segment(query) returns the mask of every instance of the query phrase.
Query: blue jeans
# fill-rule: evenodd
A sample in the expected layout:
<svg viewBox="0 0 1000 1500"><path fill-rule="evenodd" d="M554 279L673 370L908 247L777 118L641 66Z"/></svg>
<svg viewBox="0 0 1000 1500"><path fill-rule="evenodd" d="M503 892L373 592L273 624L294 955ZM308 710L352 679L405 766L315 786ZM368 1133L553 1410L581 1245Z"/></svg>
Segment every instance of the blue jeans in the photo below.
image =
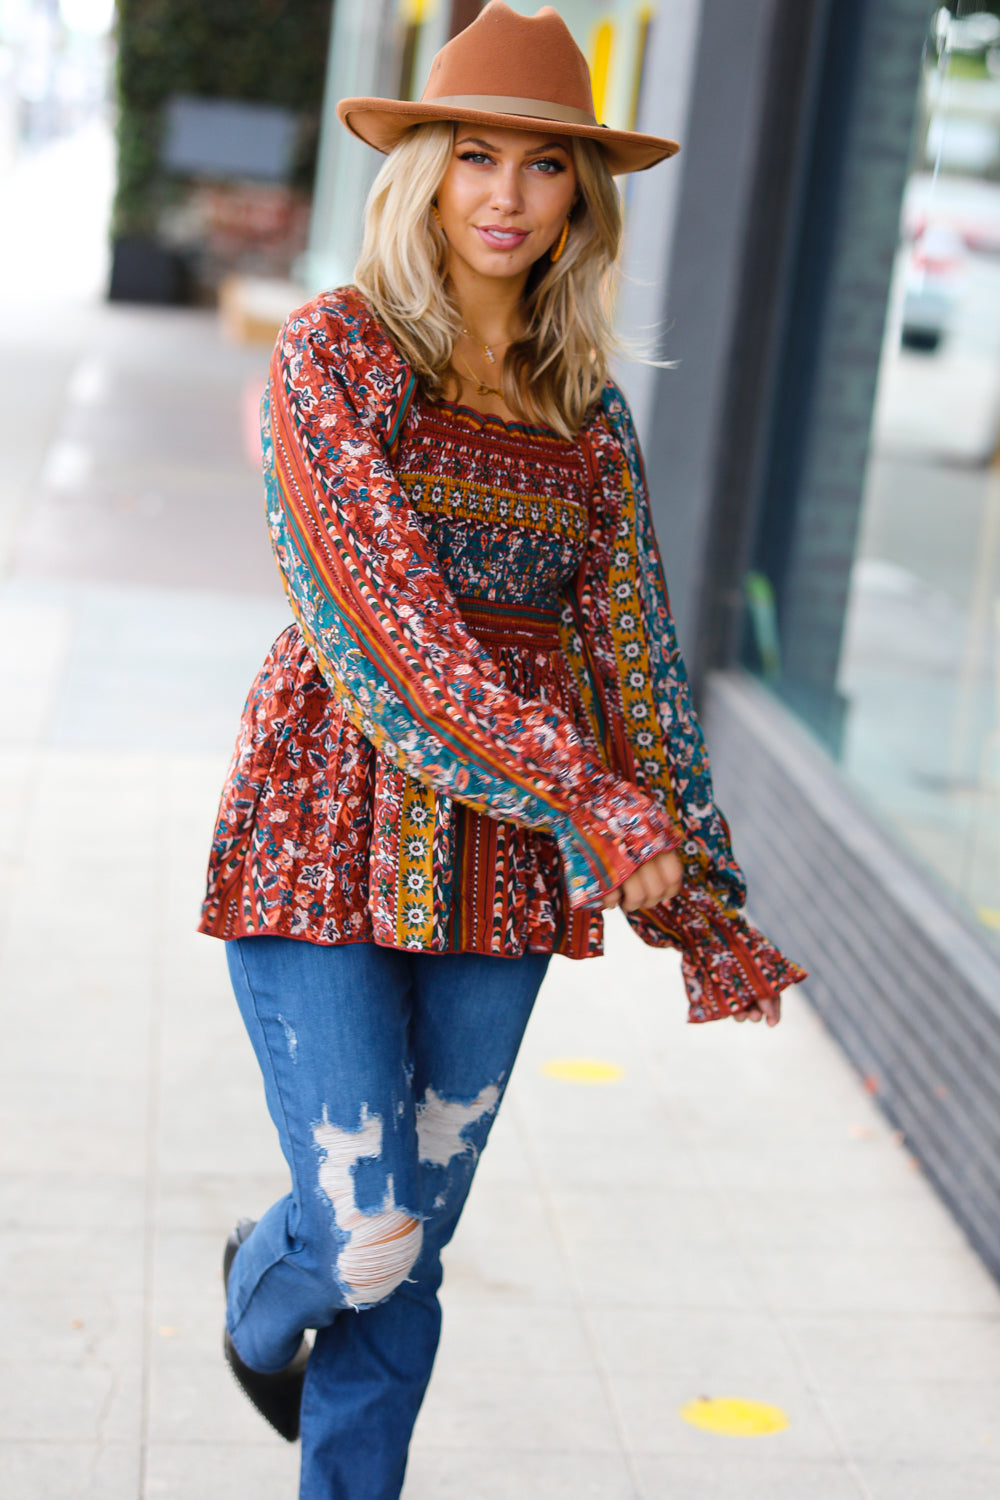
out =
<svg viewBox="0 0 1000 1500"><path fill-rule="evenodd" d="M365 943L331 947L266 935L229 941L227 953L234 990L264 1077L266 1097L291 1174L292 1192L268 1209L237 1253L230 1278L226 1322L242 1361L262 1373L280 1369L295 1355L304 1329L317 1329L302 1400L300 1500L398 1500L410 1436L430 1375L440 1333L440 1253L454 1232L549 959L537 953L514 959L467 954L406 953Z"/></svg>

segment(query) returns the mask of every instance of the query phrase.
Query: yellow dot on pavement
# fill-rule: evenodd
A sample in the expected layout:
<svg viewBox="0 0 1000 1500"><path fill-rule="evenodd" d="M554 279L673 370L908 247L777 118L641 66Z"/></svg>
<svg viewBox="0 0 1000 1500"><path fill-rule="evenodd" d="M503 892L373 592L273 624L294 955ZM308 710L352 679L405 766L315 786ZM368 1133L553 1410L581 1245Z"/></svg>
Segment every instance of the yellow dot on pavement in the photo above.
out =
<svg viewBox="0 0 1000 1500"><path fill-rule="evenodd" d="M738 1398L724 1397L717 1398L699 1397L680 1408L682 1418L693 1425L708 1431L735 1436L754 1436L777 1432L789 1426L789 1418L780 1408L765 1403Z"/></svg>
<svg viewBox="0 0 1000 1500"><path fill-rule="evenodd" d="M595 1059L579 1058L553 1059L543 1064L542 1071L546 1076L563 1081L589 1085L610 1083L620 1080L623 1075L623 1070L619 1065Z"/></svg>

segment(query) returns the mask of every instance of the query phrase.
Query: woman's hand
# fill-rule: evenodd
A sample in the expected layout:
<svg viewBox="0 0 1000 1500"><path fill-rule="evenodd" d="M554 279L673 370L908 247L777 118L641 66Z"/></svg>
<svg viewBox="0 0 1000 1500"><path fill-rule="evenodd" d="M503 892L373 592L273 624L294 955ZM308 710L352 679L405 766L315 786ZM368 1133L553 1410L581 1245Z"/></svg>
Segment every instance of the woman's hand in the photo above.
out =
<svg viewBox="0 0 1000 1500"><path fill-rule="evenodd" d="M638 868L622 885L605 894L601 902L605 909L619 904L626 911L652 907L671 900L681 889L684 872L682 862L676 852L658 854ZM760 998L743 1011L734 1014L733 1019L740 1022L748 1020L759 1023L764 1018L770 1028L777 1025L781 1018L781 995L771 998Z"/></svg>
<svg viewBox="0 0 1000 1500"><path fill-rule="evenodd" d="M742 1022L748 1019L754 1022L759 1022L762 1018L766 1018L768 1026L776 1026L781 1018L781 999L780 995L772 999L760 999L744 1011L736 1013L733 1018L737 1021Z"/></svg>
<svg viewBox="0 0 1000 1500"><path fill-rule="evenodd" d="M673 851L657 855L643 864L624 881L623 885L605 894L601 903L605 909L619 904L627 912L642 908L650 908L670 900L680 892L684 874L683 864L677 854Z"/></svg>

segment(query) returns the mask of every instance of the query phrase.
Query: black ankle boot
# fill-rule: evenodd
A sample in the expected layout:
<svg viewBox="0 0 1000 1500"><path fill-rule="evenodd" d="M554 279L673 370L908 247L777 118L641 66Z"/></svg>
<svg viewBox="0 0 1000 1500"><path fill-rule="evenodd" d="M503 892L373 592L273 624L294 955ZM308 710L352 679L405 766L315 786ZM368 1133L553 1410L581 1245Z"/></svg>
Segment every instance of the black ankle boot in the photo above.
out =
<svg viewBox="0 0 1000 1500"><path fill-rule="evenodd" d="M301 1396L310 1347L304 1336L294 1357L284 1368L272 1373L264 1373L253 1370L242 1361L226 1328L224 1335L224 1354L236 1380L261 1415L289 1442L295 1442L299 1435ZM242 1217L227 1240L223 1258L223 1279L226 1290L232 1265L239 1247L250 1236L256 1222Z"/></svg>

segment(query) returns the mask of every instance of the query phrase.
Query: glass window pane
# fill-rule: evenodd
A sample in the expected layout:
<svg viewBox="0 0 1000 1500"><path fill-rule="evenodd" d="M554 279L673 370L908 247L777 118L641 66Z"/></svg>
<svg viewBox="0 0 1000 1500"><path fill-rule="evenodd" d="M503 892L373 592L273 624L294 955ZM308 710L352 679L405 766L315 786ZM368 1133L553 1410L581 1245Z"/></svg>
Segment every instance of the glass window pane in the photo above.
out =
<svg viewBox="0 0 1000 1500"><path fill-rule="evenodd" d="M906 188L883 348L857 551L837 683L847 706L841 754L844 771L914 851L1000 940L1000 211L1000 5L963 4L930 17L913 160Z"/></svg>

